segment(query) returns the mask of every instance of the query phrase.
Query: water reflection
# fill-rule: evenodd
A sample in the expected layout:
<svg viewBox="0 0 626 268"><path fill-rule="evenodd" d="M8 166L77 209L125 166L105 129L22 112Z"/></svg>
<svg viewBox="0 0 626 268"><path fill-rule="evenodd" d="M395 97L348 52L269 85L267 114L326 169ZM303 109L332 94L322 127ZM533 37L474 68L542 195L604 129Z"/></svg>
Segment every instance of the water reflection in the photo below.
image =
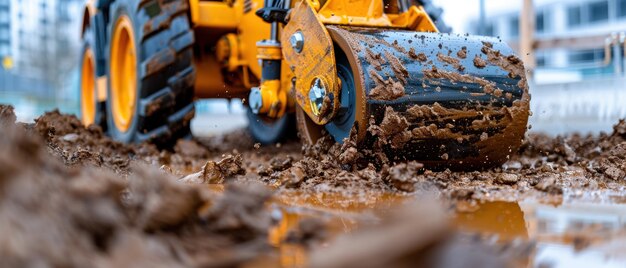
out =
<svg viewBox="0 0 626 268"><path fill-rule="evenodd" d="M502 243L515 240L534 241L536 246L534 252L528 261L530 267L626 267L626 204L612 203L608 204L582 203L572 202L560 204L545 204L533 201L519 202L487 202L475 204L475 208L454 214L453 221L456 229L465 233L479 233L485 236L492 236ZM308 217L323 219L328 225L331 238L328 242L332 244L333 239L340 235L357 231L363 224L375 224L385 217L391 209L414 199L410 196L405 196L385 194L365 196L361 198L345 197L340 194L305 194L297 192L279 193L272 206L280 216L280 221L271 232L269 238L270 244L278 250L281 267L303 267L307 265L308 248L284 242L289 232L298 226L299 221Z"/></svg>

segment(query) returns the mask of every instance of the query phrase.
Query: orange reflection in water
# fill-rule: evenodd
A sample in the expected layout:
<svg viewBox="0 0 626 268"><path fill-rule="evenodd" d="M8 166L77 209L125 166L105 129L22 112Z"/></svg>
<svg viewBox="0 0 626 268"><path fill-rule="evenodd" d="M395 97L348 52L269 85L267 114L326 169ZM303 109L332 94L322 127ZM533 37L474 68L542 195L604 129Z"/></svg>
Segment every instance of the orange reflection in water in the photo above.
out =
<svg viewBox="0 0 626 268"><path fill-rule="evenodd" d="M498 236L498 241L504 242L518 239L536 241L536 246L528 261L529 266L553 265L559 267L598 267L622 263L626 263L626 253L611 245L617 241L618 246L626 244L626 204L612 203L607 204L585 203L546 204L530 201L518 203L514 202L491 201L477 203L474 208L453 214L452 220L458 231ZM326 244L333 243L333 239L343 234L348 234L356 231L365 224L376 224L392 210L406 203L415 201L414 196L388 193L372 193L346 196L340 193L307 193L296 191L278 191L269 204L273 214L279 214L277 223L268 233L268 243L276 249L274 256L251 267L306 267L311 249L300 244L291 243L286 241L290 232L297 229L301 220L308 218L316 218L325 221L329 239Z"/></svg>

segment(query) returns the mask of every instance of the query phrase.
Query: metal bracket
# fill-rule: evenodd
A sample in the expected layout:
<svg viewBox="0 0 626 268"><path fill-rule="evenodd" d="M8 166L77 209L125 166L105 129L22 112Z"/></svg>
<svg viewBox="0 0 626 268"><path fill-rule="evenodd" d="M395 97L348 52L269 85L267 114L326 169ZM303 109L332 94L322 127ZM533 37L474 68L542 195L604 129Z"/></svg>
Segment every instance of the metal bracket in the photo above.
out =
<svg viewBox="0 0 626 268"><path fill-rule="evenodd" d="M340 88L335 63L335 54L332 40L325 26L319 20L316 13L312 7L309 0L298 3L292 10L290 16L299 18L296 20L292 20L284 27L281 38L281 44L291 44L291 40L294 34L302 35L302 42L301 47L288 45L283 47L283 52L284 58L296 76L295 98L299 105L316 124L323 125L327 123L332 119L340 105L339 98L332 98L330 103L332 107L325 107L325 113L315 112L312 108L311 103L312 101L309 94L316 79L322 79L325 83L325 91L328 96L340 96Z"/></svg>

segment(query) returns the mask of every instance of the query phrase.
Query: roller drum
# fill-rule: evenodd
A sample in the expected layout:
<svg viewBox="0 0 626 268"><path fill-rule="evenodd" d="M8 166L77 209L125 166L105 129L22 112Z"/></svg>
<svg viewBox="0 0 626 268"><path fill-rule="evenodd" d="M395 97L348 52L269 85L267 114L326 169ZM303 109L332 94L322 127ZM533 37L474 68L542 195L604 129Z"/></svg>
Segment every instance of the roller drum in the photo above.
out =
<svg viewBox="0 0 626 268"><path fill-rule="evenodd" d="M344 28L329 26L329 31L338 48L346 52L350 60L357 90L363 90L362 98L356 101L365 115L357 116L359 143L364 148L378 148L386 152L390 160L418 160L433 168L478 169L501 164L519 148L527 128L530 100L523 64L507 44L495 38L435 33L418 33L409 31Z"/></svg>

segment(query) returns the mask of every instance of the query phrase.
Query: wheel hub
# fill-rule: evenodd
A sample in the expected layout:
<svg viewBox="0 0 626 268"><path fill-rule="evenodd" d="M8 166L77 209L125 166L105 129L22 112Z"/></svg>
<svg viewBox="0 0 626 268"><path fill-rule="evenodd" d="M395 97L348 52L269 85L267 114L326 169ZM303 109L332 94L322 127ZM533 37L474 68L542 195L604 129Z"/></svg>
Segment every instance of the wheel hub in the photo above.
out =
<svg viewBox="0 0 626 268"><path fill-rule="evenodd" d="M83 58L81 70L81 119L82 123L86 126L93 124L95 121L96 111L95 88L95 77L94 56L91 48L87 48L84 53Z"/></svg>
<svg viewBox="0 0 626 268"><path fill-rule="evenodd" d="M124 15L117 20L112 42L111 57L111 88L112 96L111 96L113 120L117 129L125 133L130 127L135 111L137 79L136 78L136 54L134 37L131 20Z"/></svg>
<svg viewBox="0 0 626 268"><path fill-rule="evenodd" d="M349 67L343 64L338 64L337 67L338 76L341 84L341 91L340 108L332 121L325 126L326 129L336 142L342 143L344 139L349 138L350 133L355 122L355 88L353 79Z"/></svg>

